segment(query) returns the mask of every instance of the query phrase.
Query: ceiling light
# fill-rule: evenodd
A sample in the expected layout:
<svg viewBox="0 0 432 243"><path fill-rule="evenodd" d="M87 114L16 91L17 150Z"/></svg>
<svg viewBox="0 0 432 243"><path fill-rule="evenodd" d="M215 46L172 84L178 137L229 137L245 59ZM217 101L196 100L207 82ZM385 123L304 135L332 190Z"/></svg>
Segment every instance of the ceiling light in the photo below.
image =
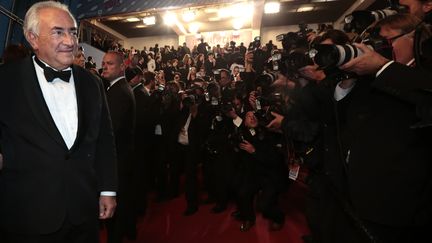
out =
<svg viewBox="0 0 432 243"><path fill-rule="evenodd" d="M194 22L196 23L193 23L189 24L189 31L190 33L194 33L194 34L198 32L200 25L201 24Z"/></svg>
<svg viewBox="0 0 432 243"><path fill-rule="evenodd" d="M278 13L280 10L280 3L278 2L267 2L264 7L264 13L269 14Z"/></svg>
<svg viewBox="0 0 432 243"><path fill-rule="evenodd" d="M312 6L307 6L305 7L301 7L297 9L297 12L304 12L311 11L315 8Z"/></svg>
<svg viewBox="0 0 432 243"><path fill-rule="evenodd" d="M177 18L175 14L171 12L167 12L164 16L164 18L163 16L164 22L165 24L170 26L176 23L177 22Z"/></svg>
<svg viewBox="0 0 432 243"><path fill-rule="evenodd" d="M236 30L238 30L242 28L244 23L243 24L243 20L241 19L234 19L233 22L233 28Z"/></svg>
<svg viewBox="0 0 432 243"><path fill-rule="evenodd" d="M140 19L135 17L130 17L132 18L127 18L126 21L129 22L136 22L140 21Z"/></svg>
<svg viewBox="0 0 432 243"><path fill-rule="evenodd" d="M221 18L227 18L232 16L232 12L231 8L222 8L220 9L219 9L218 13L218 17Z"/></svg>
<svg viewBox="0 0 432 243"><path fill-rule="evenodd" d="M143 19L143 23L146 25L155 25L156 21L156 20L155 16L148 16L150 17L146 17Z"/></svg>
<svg viewBox="0 0 432 243"><path fill-rule="evenodd" d="M136 25L135 28L145 28L149 26L146 25Z"/></svg>
<svg viewBox="0 0 432 243"><path fill-rule="evenodd" d="M193 11L187 11L183 13L183 20L186 22L190 22L194 20L196 15L195 16L195 12Z"/></svg>

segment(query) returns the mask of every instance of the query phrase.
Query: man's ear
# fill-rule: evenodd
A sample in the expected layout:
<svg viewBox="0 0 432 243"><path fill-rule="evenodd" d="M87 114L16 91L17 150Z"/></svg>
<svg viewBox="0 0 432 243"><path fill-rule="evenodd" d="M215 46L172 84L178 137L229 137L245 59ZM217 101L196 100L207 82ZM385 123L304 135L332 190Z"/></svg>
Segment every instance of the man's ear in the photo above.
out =
<svg viewBox="0 0 432 243"><path fill-rule="evenodd" d="M32 46L33 50L37 50L38 48L38 42L37 40L38 36L34 33L30 31L28 32L27 32L26 36L25 36L30 45Z"/></svg>

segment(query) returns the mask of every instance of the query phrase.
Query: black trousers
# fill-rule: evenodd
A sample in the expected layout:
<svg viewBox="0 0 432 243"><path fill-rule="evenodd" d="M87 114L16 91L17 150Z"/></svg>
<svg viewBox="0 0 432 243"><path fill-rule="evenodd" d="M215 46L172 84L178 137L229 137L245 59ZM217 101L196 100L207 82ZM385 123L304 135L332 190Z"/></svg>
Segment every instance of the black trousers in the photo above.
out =
<svg viewBox="0 0 432 243"><path fill-rule="evenodd" d="M198 191L197 168L197 163L196 150L193 145L182 145L177 143L175 147L175 153L176 158L172 162L170 169L170 187L175 189L171 189L177 192L180 185L180 177L183 170L185 175L185 195L188 208L189 207L198 207Z"/></svg>
<svg viewBox="0 0 432 243"><path fill-rule="evenodd" d="M60 229L52 233L46 234L26 234L14 233L6 231L0 230L0 242L5 243L99 243L99 226L97 216L96 218L87 221L79 225L74 225L66 218L63 224Z"/></svg>

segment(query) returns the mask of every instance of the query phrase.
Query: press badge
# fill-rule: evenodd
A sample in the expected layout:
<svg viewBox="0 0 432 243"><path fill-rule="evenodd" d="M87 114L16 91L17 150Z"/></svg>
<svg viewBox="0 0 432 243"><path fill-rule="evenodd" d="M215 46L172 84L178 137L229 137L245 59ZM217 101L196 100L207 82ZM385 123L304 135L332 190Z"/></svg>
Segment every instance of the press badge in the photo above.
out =
<svg viewBox="0 0 432 243"><path fill-rule="evenodd" d="M300 168L300 165L297 163L293 163L289 165L289 179L294 180L294 181L297 180Z"/></svg>

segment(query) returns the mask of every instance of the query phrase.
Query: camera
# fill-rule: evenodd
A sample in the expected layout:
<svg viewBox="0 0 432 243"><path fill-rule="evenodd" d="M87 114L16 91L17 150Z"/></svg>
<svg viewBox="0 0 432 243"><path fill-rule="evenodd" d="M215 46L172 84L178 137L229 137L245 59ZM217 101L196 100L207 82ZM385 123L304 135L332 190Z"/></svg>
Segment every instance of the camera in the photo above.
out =
<svg viewBox="0 0 432 243"><path fill-rule="evenodd" d="M253 42L250 43L248 49L248 51L254 51L259 48L261 47L261 38L260 36L256 36L253 41Z"/></svg>
<svg viewBox="0 0 432 243"><path fill-rule="evenodd" d="M289 32L285 34L280 34L276 36L276 40L282 43L283 49L285 53L289 53L293 50L299 48L309 48L309 43L307 37L308 33L312 32L313 30L308 28L307 24L302 23L300 24L299 25L299 31L295 32Z"/></svg>
<svg viewBox="0 0 432 243"><path fill-rule="evenodd" d="M341 45L337 45L315 44L309 53L314 60L316 64L320 66L323 69L328 69L338 67L359 56L363 55L363 52L355 46L351 44ZM378 35L374 35L366 39L362 42L367 45L370 49L374 50L379 53L383 56L389 59L392 59L392 47L390 43L384 38Z"/></svg>
<svg viewBox="0 0 432 243"><path fill-rule="evenodd" d="M389 16L394 15L398 13L396 10L388 9L382 9L384 10L368 11L363 10L357 11L355 11L345 17L344 22L344 26L343 28L345 32L351 32L355 33L360 34L364 31L372 24Z"/></svg>
<svg viewBox="0 0 432 243"><path fill-rule="evenodd" d="M284 103L283 96L281 93L277 92L273 92L267 96L263 96L259 97L261 108L262 109L257 109L255 112L255 116L257 117L258 123L259 125L264 126L268 125L275 117L271 114L271 112L275 112L281 114L285 113L283 111Z"/></svg>

